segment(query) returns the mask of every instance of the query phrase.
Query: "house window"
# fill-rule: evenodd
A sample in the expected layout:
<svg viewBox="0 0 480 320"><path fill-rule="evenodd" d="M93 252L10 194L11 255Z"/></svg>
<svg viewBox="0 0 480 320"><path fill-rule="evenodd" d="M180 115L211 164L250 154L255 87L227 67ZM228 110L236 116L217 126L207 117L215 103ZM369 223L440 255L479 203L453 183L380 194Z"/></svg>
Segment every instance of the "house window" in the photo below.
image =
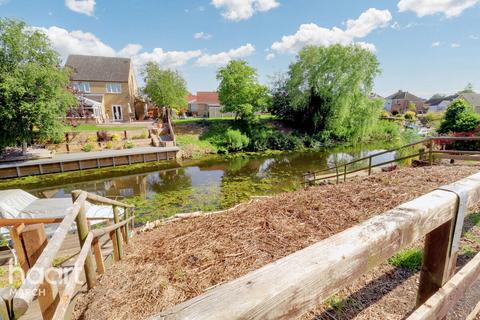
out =
<svg viewBox="0 0 480 320"><path fill-rule="evenodd" d="M90 83L86 82L81 82L77 83L74 83L73 86L74 89L80 92L86 93L90 93L91 91Z"/></svg>
<svg viewBox="0 0 480 320"><path fill-rule="evenodd" d="M107 93L121 93L121 84L117 83L107 83L106 87Z"/></svg>

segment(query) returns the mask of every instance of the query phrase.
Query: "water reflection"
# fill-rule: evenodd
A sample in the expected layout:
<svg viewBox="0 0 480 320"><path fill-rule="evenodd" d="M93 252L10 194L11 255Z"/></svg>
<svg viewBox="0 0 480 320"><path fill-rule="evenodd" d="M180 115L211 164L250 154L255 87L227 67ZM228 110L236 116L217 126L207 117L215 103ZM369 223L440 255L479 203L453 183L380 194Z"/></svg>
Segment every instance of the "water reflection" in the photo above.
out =
<svg viewBox="0 0 480 320"><path fill-rule="evenodd" d="M302 186L302 174L306 172L324 169L384 150L379 148L344 149L323 152L296 152L265 156L246 156L229 159L219 157L200 162L189 166L166 170L78 183L62 186L54 186L30 191L42 197L69 197L72 190L79 189L112 198L127 198L150 199L151 210L160 210L165 215L192 210L215 209L224 208L245 200L254 195L266 195L295 189ZM391 160L396 156L393 152L374 159L374 164Z"/></svg>

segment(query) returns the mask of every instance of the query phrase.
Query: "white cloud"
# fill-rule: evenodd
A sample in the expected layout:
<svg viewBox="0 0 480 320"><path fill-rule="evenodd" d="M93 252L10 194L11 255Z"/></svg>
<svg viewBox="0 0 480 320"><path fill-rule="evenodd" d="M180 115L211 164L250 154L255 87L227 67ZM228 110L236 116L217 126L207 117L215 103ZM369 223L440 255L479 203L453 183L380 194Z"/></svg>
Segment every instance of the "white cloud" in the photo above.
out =
<svg viewBox="0 0 480 320"><path fill-rule="evenodd" d="M411 11L415 12L419 17L441 13L442 14L449 18L459 16L463 11L476 5L480 0L400 0L398 3L398 8L400 12Z"/></svg>
<svg viewBox="0 0 480 320"><path fill-rule="evenodd" d="M208 40L212 38L212 35L204 32L199 32L194 34L194 39L199 39Z"/></svg>
<svg viewBox="0 0 480 320"><path fill-rule="evenodd" d="M474 35L470 35L469 38L473 40L479 40L480 39L479 36Z"/></svg>
<svg viewBox="0 0 480 320"><path fill-rule="evenodd" d="M221 52L217 54L205 54L200 57L197 61L197 65L201 66L218 65L225 65L233 59L241 58L246 57L250 55L255 52L255 47L249 43L236 49L232 49L226 52Z"/></svg>
<svg viewBox="0 0 480 320"><path fill-rule="evenodd" d="M136 66L141 66L147 62L152 61L159 63L162 68L174 68L184 65L192 59L200 57L201 50L185 51L165 51L161 48L156 48L150 52L141 52L142 46L138 44L129 44L119 51L117 51L102 41L92 33L80 31L69 31L55 26L48 28L34 28L43 32L47 35L56 51L58 51L64 60L70 54L78 54L104 56L115 56L130 57Z"/></svg>
<svg viewBox="0 0 480 320"><path fill-rule="evenodd" d="M92 33L80 31L81 30L73 31L68 31L62 28L53 26L49 28L37 28L45 33L51 41L54 48L64 59L70 54L96 55L103 56L115 56L116 54L114 49L104 43Z"/></svg>
<svg viewBox="0 0 480 320"><path fill-rule="evenodd" d="M328 29L317 25L313 23L301 25L298 31L294 35L283 36L281 40L272 44L271 48L278 52L284 52L295 53L302 49L306 45L328 46L336 44L348 45L354 43L355 38L363 38L378 28L386 27L392 19L391 13L387 10L380 10L371 8L362 13L357 20L347 20L345 30L335 27ZM360 45L374 51L374 45L361 42Z"/></svg>
<svg viewBox="0 0 480 320"><path fill-rule="evenodd" d="M441 46L441 42L437 41L438 42L433 42L432 45L432 47L440 47Z"/></svg>
<svg viewBox="0 0 480 320"><path fill-rule="evenodd" d="M245 20L251 18L255 13L260 12L265 12L273 9L279 6L281 4L275 0L212 0L212 4L218 9L222 9L222 16L228 20L237 21Z"/></svg>
<svg viewBox="0 0 480 320"><path fill-rule="evenodd" d="M458 43L452 43L451 46L451 48L458 48L462 46Z"/></svg>
<svg viewBox="0 0 480 320"><path fill-rule="evenodd" d="M118 52L118 55L122 57L126 57L130 58L139 54L142 48L142 45L138 44L129 44L126 46Z"/></svg>
<svg viewBox="0 0 480 320"><path fill-rule="evenodd" d="M266 55L266 60L269 61L275 58L275 54L274 53L270 53Z"/></svg>
<svg viewBox="0 0 480 320"><path fill-rule="evenodd" d="M142 66L148 62L155 62L159 64L163 68L174 68L179 67L184 65L194 58L198 58L203 53L199 50L187 51L165 51L161 48L156 48L151 52L144 52L132 57L134 64L138 66Z"/></svg>
<svg viewBox="0 0 480 320"><path fill-rule="evenodd" d="M72 11L88 15L88 16L92 16L93 15L96 3L96 0L65 0L65 5Z"/></svg>

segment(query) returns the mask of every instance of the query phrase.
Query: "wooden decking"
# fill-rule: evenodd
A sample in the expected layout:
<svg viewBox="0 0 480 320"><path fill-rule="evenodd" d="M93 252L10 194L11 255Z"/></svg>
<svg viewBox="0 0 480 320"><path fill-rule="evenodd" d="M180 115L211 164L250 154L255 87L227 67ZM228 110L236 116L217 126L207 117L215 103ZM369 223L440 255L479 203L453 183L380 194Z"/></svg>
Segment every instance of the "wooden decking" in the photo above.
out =
<svg viewBox="0 0 480 320"><path fill-rule="evenodd" d="M109 167L139 163L153 162L174 159L179 149L178 147L144 147L140 148L117 150L112 150L63 154L56 155L52 158L48 159L32 160L13 162L9 162L0 164L0 179L16 178L20 177L53 173L59 173L82 170Z"/></svg>

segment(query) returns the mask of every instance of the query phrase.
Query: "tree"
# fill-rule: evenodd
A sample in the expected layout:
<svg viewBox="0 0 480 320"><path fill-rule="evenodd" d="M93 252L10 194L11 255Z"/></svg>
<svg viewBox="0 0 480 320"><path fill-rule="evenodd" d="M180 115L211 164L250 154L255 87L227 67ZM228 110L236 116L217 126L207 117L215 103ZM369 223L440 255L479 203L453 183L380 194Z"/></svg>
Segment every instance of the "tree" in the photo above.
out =
<svg viewBox="0 0 480 320"><path fill-rule="evenodd" d="M273 100L272 112L301 130L314 134L320 134L325 139L349 140L353 142L369 135L381 113L381 101L368 99L369 94L372 90L374 79L380 72L379 64L374 54L356 45L347 46L335 45L328 47L320 47L310 46L305 48L298 54L297 61L290 65L287 77L276 84L272 92Z"/></svg>
<svg viewBox="0 0 480 320"><path fill-rule="evenodd" d="M412 112L416 114L417 111L417 107L415 103L411 102L410 102L408 106L408 111Z"/></svg>
<svg viewBox="0 0 480 320"><path fill-rule="evenodd" d="M153 103L160 107L164 107L171 108L178 111L182 108L186 107L188 103L186 99L188 92L186 88L186 82L183 78L177 71L169 70L162 70L156 62L150 62L146 64L143 75L144 75L145 86L143 91Z"/></svg>
<svg viewBox="0 0 480 320"><path fill-rule="evenodd" d="M220 68L217 72L217 78L220 82L218 91L220 101L223 106L223 112L230 112L234 113L236 119L249 120L253 119L255 112L266 110L269 106L270 98L268 94L268 89L266 86L259 84L256 70L252 67L248 65L246 61L240 60L232 60L227 66Z"/></svg>
<svg viewBox="0 0 480 320"><path fill-rule="evenodd" d="M60 118L65 116L68 107L76 104L76 98L66 90L69 80L69 71L59 68L61 60L57 52L53 50L46 35L29 27L23 22L7 19L0 19L0 149L9 146L32 143L35 138L41 142L51 140L60 140L65 130Z"/></svg>
<svg viewBox="0 0 480 320"><path fill-rule="evenodd" d="M437 93L433 95L430 99L440 99L446 97L446 96L445 94Z"/></svg>
<svg viewBox="0 0 480 320"><path fill-rule="evenodd" d="M444 118L441 123L440 127L438 131L441 134L456 133L463 132L467 132L475 130L478 126L480 122L478 115L474 112L473 108L469 103L462 99L458 99L451 104L447 109Z"/></svg>

